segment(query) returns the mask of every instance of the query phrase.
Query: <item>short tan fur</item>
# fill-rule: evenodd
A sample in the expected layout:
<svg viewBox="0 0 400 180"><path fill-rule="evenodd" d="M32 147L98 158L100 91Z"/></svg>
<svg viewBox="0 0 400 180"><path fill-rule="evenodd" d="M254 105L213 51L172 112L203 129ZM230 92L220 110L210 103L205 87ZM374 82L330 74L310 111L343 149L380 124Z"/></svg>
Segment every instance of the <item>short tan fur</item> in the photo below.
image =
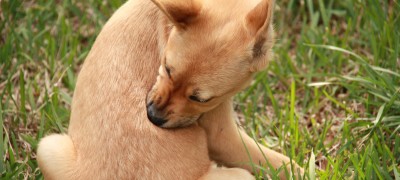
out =
<svg viewBox="0 0 400 180"><path fill-rule="evenodd" d="M276 168L288 163L289 159L285 156L262 146L260 150L251 138L236 126L231 97L249 84L253 74L266 66L270 56L273 40L271 24L273 0L242 0L238 1L222 0L187 1L169 0L129 0L113 15L103 28L86 59L79 75L73 99L71 116L68 134L60 135L54 134L43 138L39 144L37 155L39 166L46 179L255 179L250 173L249 158L244 148L241 137L249 150L253 163L265 165L267 159ZM212 165L213 160L232 168L217 168ZM196 102L192 99L204 101L208 102Z"/></svg>

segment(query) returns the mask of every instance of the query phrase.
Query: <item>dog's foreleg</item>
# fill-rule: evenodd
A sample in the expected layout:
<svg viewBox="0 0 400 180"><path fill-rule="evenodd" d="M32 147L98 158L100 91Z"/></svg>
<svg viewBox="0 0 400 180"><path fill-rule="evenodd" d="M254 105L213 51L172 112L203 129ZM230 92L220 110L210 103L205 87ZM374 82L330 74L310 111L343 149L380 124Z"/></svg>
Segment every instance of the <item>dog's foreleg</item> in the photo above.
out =
<svg viewBox="0 0 400 180"><path fill-rule="evenodd" d="M260 165L268 168L268 163L275 169L285 166L290 171L291 167L290 160L287 156L272 150L257 143L242 130L237 125L236 120L236 115L233 109L231 100L223 103L213 110L204 114L199 123L205 130L207 134L208 148L211 159L229 167L239 167L244 168L254 173L258 172L254 165ZM303 169L299 167L295 162L292 166L296 169L294 173L297 177L299 171L303 175ZM281 178L285 179L285 172L283 169L280 174Z"/></svg>
<svg viewBox="0 0 400 180"><path fill-rule="evenodd" d="M215 165L212 165L207 173L202 176L199 180L253 180L256 178L247 171L243 169L237 168L226 168L222 167L220 168Z"/></svg>

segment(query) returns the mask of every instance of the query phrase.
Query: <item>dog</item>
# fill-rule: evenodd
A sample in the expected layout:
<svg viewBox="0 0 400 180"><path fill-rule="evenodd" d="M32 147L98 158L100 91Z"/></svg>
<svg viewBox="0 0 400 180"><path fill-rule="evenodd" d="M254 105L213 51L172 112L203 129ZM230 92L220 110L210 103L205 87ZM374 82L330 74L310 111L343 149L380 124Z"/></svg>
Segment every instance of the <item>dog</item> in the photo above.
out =
<svg viewBox="0 0 400 180"><path fill-rule="evenodd" d="M98 36L79 74L73 98L68 134L55 134L45 137L40 141L37 152L37 161L45 179L245 179L255 179L249 172L258 171L251 168L250 162L266 166L267 160L275 169L285 165L290 168L288 157L257 144L244 131L237 128L232 103L232 96L250 83L253 74L266 67L271 54L271 48L273 44L272 14L273 0L241 0L237 1L223 0L178 0L129 0L113 14ZM212 165L213 160L230 168L217 168ZM294 165L296 171L303 171L300 167Z"/></svg>

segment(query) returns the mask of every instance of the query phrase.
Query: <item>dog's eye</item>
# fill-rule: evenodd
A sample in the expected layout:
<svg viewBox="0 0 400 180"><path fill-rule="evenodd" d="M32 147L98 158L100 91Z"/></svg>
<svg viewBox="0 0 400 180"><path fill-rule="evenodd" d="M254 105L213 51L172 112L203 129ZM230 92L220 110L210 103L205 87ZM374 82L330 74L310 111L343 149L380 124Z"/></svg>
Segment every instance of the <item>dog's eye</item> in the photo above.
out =
<svg viewBox="0 0 400 180"><path fill-rule="evenodd" d="M192 96L189 96L189 99L196 102L205 103L211 100L211 98L209 99L202 99L194 95L190 95Z"/></svg>
<svg viewBox="0 0 400 180"><path fill-rule="evenodd" d="M167 73L167 74L169 77L170 79L171 77L171 72L170 68L166 65L165 64L165 69Z"/></svg>

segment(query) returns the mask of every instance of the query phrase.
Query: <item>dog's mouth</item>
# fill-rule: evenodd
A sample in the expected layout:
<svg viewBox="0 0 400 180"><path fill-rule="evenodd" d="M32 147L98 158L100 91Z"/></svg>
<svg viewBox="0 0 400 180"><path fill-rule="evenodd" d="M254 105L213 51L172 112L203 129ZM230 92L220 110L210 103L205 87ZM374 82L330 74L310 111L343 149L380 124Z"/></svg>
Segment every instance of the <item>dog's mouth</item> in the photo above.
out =
<svg viewBox="0 0 400 180"><path fill-rule="evenodd" d="M176 122L171 123L167 122L159 127L169 129L183 128L188 127L198 122L198 121L202 116L204 114L200 114L200 115L184 118L183 119Z"/></svg>

